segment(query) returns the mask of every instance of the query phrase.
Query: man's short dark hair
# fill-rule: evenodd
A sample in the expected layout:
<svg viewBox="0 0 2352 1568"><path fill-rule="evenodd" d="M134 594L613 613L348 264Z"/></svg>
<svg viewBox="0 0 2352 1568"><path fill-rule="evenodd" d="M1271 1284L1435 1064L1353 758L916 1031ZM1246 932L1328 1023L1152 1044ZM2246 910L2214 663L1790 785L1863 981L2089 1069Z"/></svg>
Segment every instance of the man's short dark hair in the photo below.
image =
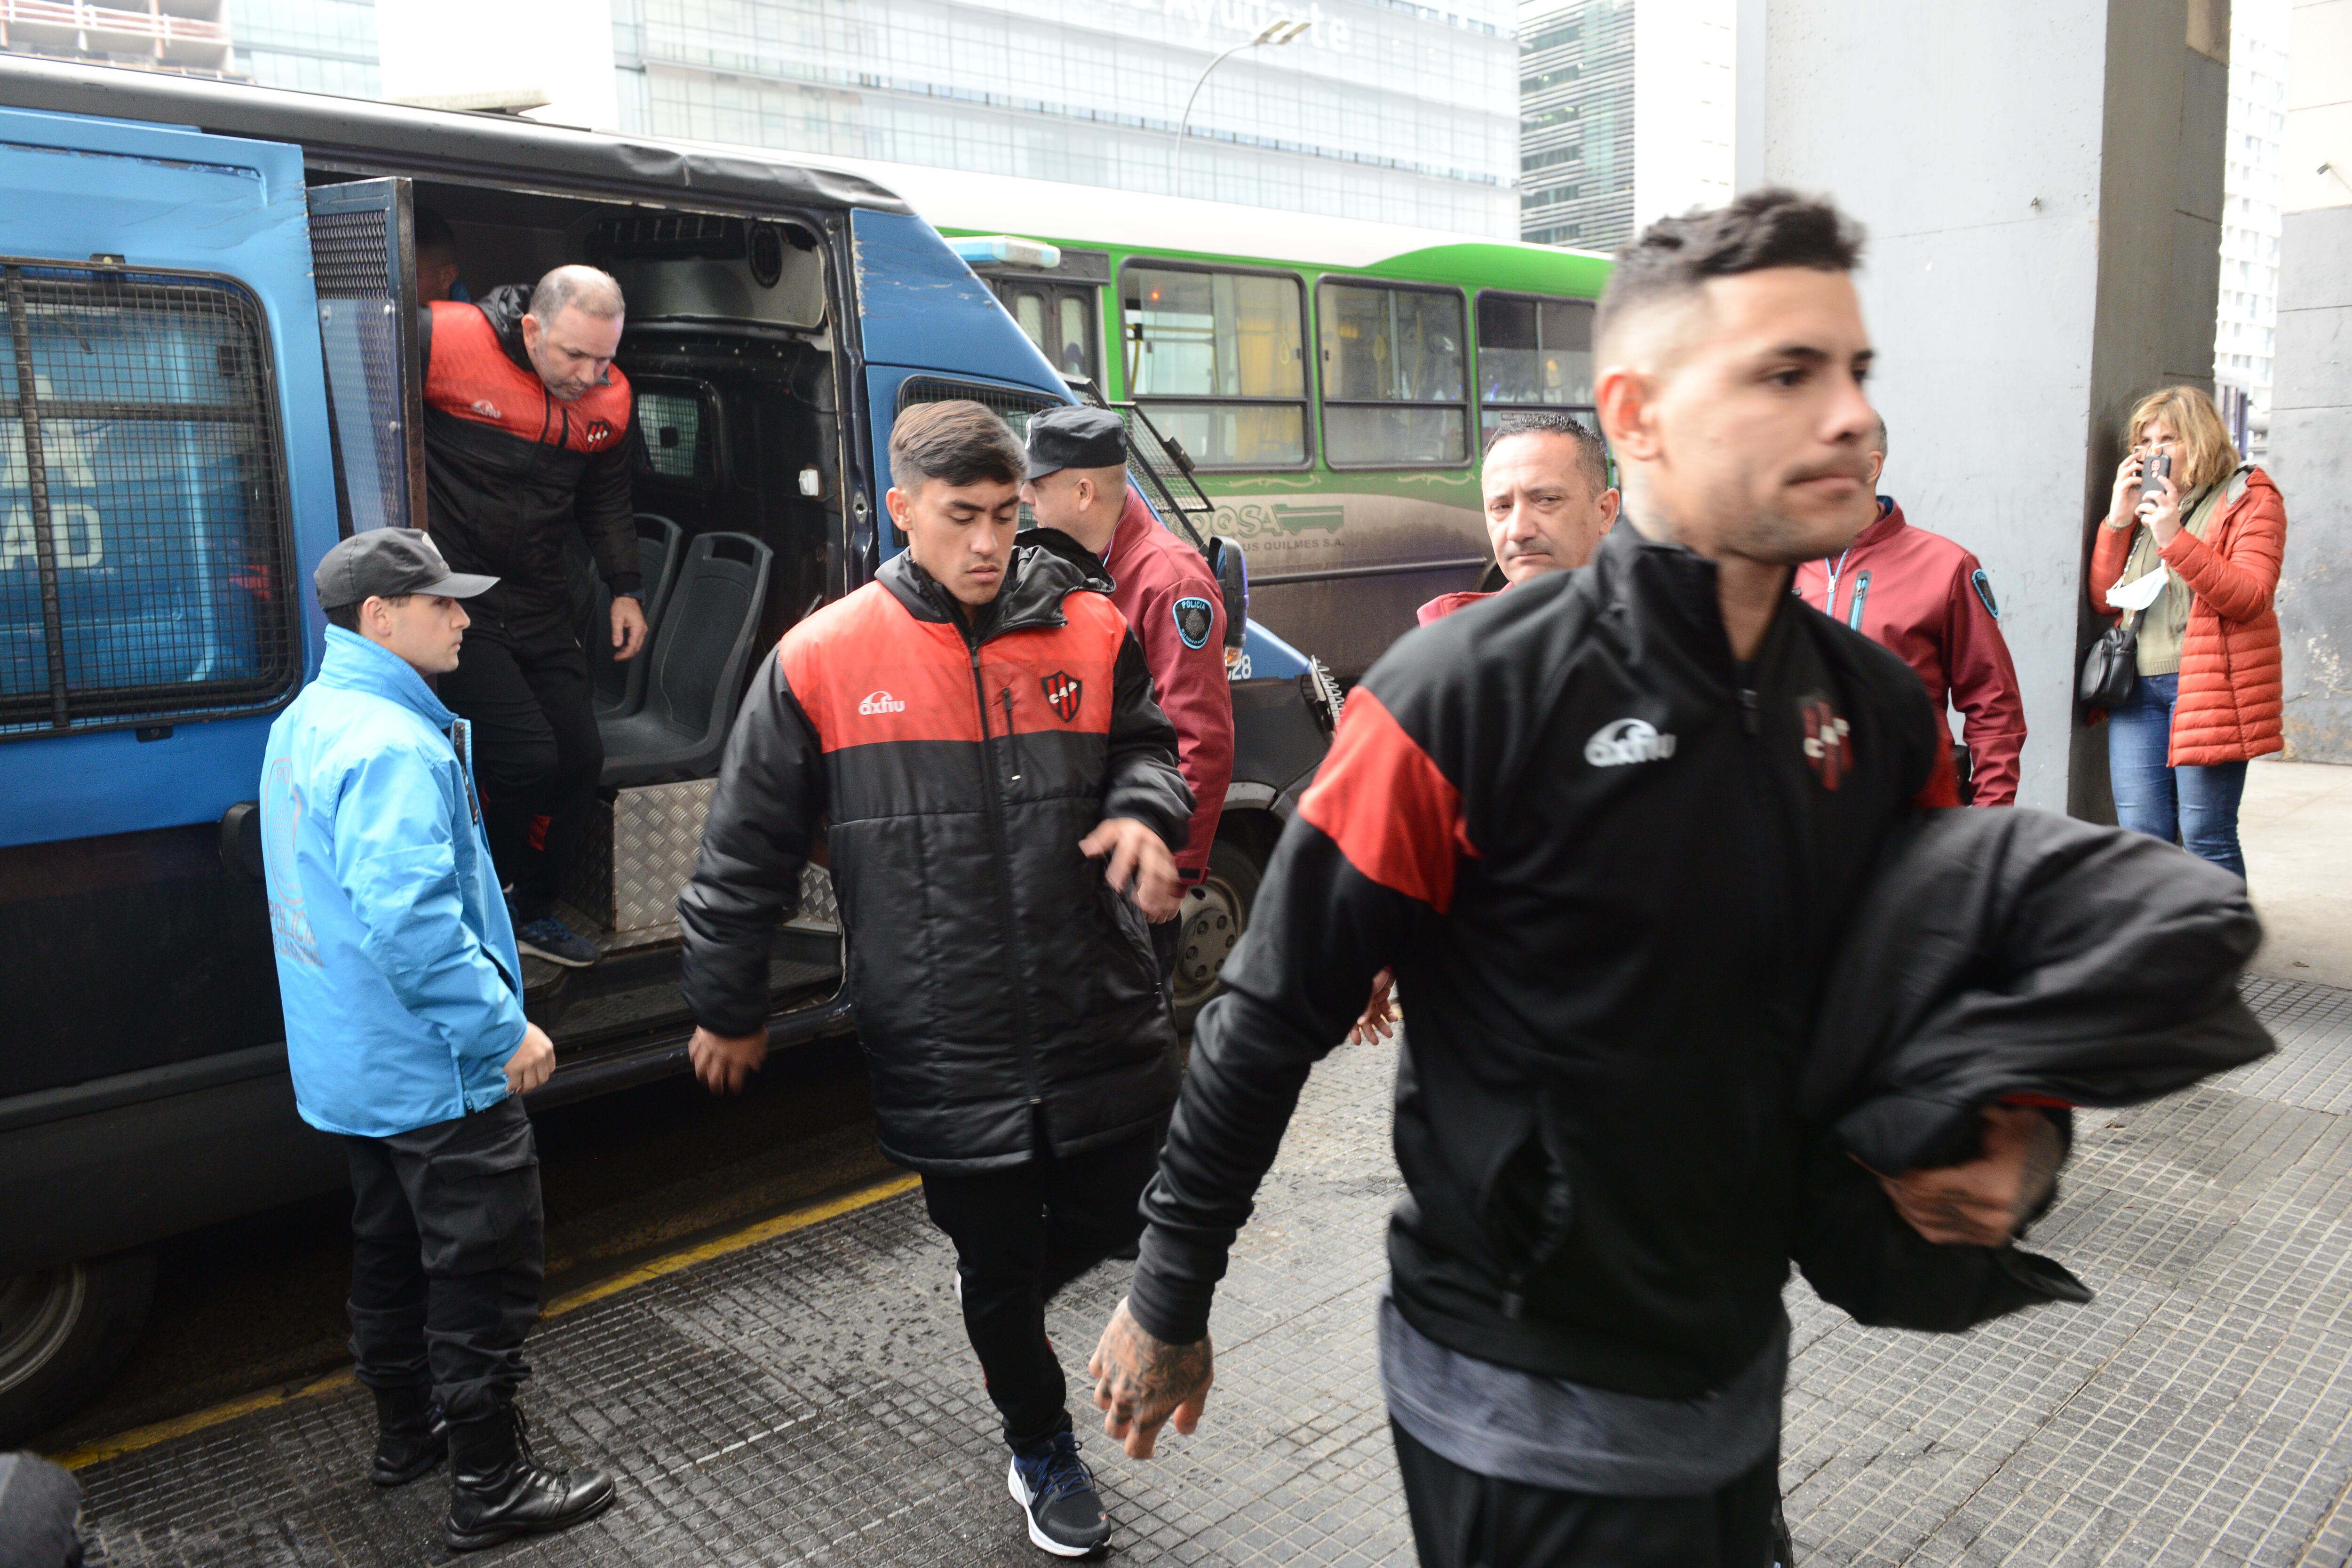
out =
<svg viewBox="0 0 2352 1568"><path fill-rule="evenodd" d="M1540 435L1563 437L1576 443L1579 466L1589 479L1596 495L1609 487L1609 458L1605 442L1596 431L1569 414L1555 409L1542 408L1511 412L1502 416L1486 437L1484 451L1489 454L1501 440L1522 436Z"/></svg>
<svg viewBox="0 0 2352 1568"><path fill-rule="evenodd" d="M429 208L418 207L414 210L412 224L415 251L420 255L427 251L436 251L446 253L454 258L457 247L454 232L446 221L437 213Z"/></svg>
<svg viewBox="0 0 2352 1568"><path fill-rule="evenodd" d="M889 448L891 481L898 489L910 491L932 479L958 488L985 480L1019 484L1026 477L1028 458L1021 440L1000 416L975 401L950 400L912 405L899 414L892 429Z"/></svg>
<svg viewBox="0 0 2352 1568"><path fill-rule="evenodd" d="M1658 220L1618 253L1596 313L1596 339L1606 337L1613 322L1633 309L1697 291L1709 279L1784 267L1851 273L1859 264L1864 243L1863 229L1828 201L1775 186L1750 192L1726 206Z"/></svg>
<svg viewBox="0 0 2352 1568"><path fill-rule="evenodd" d="M341 627L356 635L362 635L360 624L360 612L365 601L360 603L326 608L322 613L330 625ZM404 594L384 598L385 602L395 608L407 603L413 595Z"/></svg>

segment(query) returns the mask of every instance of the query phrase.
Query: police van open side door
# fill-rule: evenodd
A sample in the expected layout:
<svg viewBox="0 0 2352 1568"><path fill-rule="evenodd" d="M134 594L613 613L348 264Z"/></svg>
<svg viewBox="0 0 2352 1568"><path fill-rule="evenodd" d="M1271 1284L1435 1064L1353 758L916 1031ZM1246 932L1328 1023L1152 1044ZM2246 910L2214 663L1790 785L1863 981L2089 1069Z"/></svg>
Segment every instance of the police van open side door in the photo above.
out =
<svg viewBox="0 0 2352 1568"><path fill-rule="evenodd" d="M308 194L310 244L334 442L338 505L349 532L386 526L424 528L425 468L412 183L404 178L382 178L313 187Z"/></svg>

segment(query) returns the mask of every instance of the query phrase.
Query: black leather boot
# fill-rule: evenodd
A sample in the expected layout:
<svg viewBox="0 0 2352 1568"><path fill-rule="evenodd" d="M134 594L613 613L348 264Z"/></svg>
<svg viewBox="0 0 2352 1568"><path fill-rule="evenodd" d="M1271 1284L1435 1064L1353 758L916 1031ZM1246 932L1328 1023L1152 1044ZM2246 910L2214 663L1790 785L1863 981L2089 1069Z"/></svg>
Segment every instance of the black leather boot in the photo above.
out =
<svg viewBox="0 0 2352 1568"><path fill-rule="evenodd" d="M446 1426L425 1387L373 1389L378 1417L378 1435L370 1479L375 1486L390 1488L404 1485L432 1471L447 1451Z"/></svg>
<svg viewBox="0 0 2352 1568"><path fill-rule="evenodd" d="M541 1467L533 1459L520 1412L509 1406L481 1419L449 1423L452 1500L445 1525L445 1541L451 1549L463 1552L483 1549L518 1536L557 1531L596 1517L612 1503L615 1492L611 1477L597 1469L568 1471Z"/></svg>

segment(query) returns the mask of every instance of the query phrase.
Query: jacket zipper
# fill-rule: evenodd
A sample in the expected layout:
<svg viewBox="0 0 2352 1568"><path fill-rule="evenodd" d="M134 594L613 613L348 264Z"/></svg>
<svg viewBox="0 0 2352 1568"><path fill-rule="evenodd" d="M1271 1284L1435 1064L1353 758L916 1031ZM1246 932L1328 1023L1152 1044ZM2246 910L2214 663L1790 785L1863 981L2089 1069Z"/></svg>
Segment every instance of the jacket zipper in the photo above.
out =
<svg viewBox="0 0 2352 1568"><path fill-rule="evenodd" d="M1019 782L1022 778L1017 732L1014 723L1012 689L1008 685L1001 692L1006 724L1005 736L1011 766L1010 782Z"/></svg>
<svg viewBox="0 0 2352 1568"><path fill-rule="evenodd" d="M1025 990L1027 968L1009 876L1010 851L1003 817L1004 802L993 761L989 755L988 707L980 656L981 644L971 627L960 627L966 641L982 733L982 774L993 859L1000 920L1012 957L1013 998L1016 1026L1020 1033L1027 1103L1034 1112L1043 1109L1044 1101L1036 1058L1034 1033ZM1009 716L1010 688L1004 693ZM1012 740L1008 722L1007 741Z"/></svg>

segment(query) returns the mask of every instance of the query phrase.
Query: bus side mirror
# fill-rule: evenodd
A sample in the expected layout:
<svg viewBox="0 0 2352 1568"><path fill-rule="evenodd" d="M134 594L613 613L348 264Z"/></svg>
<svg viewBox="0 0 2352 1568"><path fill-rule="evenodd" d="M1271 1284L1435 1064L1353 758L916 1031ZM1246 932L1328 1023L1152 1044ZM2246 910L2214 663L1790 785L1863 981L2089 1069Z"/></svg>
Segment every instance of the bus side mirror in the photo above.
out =
<svg viewBox="0 0 2352 1568"><path fill-rule="evenodd" d="M1210 541L1209 563L1220 584L1225 615L1224 646L1230 650L1240 650L1244 643L1248 613L1248 582L1245 558L1239 542L1228 536L1212 535Z"/></svg>

